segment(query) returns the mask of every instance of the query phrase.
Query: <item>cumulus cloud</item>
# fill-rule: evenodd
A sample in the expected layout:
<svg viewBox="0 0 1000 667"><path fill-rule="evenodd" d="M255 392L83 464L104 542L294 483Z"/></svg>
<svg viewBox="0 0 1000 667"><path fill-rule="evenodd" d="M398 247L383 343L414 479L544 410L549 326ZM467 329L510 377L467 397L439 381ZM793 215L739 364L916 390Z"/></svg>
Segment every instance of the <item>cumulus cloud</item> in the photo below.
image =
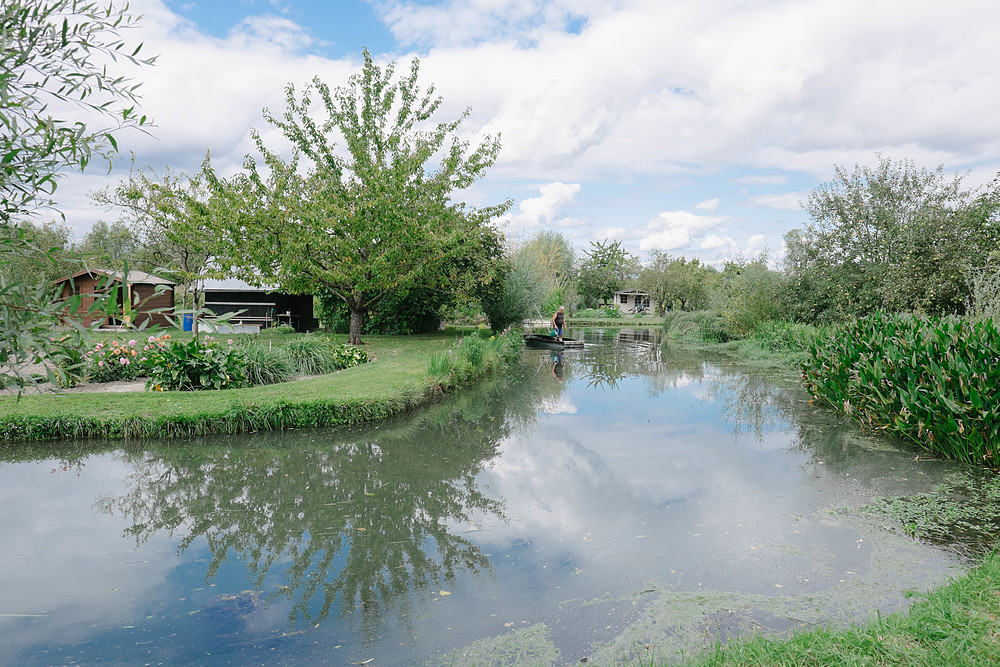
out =
<svg viewBox="0 0 1000 667"><path fill-rule="evenodd" d="M655 219L647 224L641 234L639 245L641 251L657 250L666 251L673 251L685 248L691 245L692 238L703 234L707 231L732 220L724 216L701 216L685 211L670 211L662 213Z"/></svg>
<svg viewBox="0 0 1000 667"><path fill-rule="evenodd" d="M558 182L544 184L539 187L540 196L522 200L518 206L518 212L510 216L507 222L508 229L512 232L536 228L544 224L551 224L557 227L578 227L580 223L569 218L558 216L559 210L572 201L575 196L580 193L582 185L575 183L569 184Z"/></svg>

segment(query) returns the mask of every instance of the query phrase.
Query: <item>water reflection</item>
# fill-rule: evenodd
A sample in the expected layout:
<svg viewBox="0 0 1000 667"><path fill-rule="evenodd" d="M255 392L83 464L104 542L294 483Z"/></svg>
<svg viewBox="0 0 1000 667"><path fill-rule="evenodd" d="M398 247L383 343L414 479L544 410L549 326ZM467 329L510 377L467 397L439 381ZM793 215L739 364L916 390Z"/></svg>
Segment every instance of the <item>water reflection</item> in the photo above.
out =
<svg viewBox="0 0 1000 667"><path fill-rule="evenodd" d="M498 453L498 444L514 426L531 420L538 395L523 386L528 376L522 376L513 387L490 385L430 410L418 420L403 419L375 428L308 434L290 439L286 433L212 439L195 447L167 446L123 457L135 469L125 493L100 497L98 506L103 512L125 516L132 525L125 531L139 545L161 530L178 537L181 552L204 537L212 554L205 576L210 583L226 562L235 559L244 564L256 589L265 591L266 603L283 597L293 602L289 621L294 625L315 625L334 611L343 614L359 610L366 635L374 637L387 607L404 600L410 589L437 585L454 579L458 571L489 573L491 565L479 547L455 529L465 530L473 515L504 521L503 501L476 483L476 476ZM510 391L530 399L503 403L496 399L498 391ZM280 584L266 590L276 571L281 571Z"/></svg>

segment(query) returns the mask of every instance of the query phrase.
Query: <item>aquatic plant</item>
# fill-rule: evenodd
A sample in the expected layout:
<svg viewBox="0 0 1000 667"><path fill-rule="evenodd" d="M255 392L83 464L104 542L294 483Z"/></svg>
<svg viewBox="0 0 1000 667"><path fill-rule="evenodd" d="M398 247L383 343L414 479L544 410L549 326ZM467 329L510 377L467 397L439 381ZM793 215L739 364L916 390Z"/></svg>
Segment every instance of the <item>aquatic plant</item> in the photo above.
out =
<svg viewBox="0 0 1000 667"><path fill-rule="evenodd" d="M892 434L954 459L989 466L1000 464L1000 403L993 399L1000 382L1000 334L990 319L973 323L963 319L892 315L881 312L834 328L830 335L811 346L801 373L809 393L870 429Z"/></svg>

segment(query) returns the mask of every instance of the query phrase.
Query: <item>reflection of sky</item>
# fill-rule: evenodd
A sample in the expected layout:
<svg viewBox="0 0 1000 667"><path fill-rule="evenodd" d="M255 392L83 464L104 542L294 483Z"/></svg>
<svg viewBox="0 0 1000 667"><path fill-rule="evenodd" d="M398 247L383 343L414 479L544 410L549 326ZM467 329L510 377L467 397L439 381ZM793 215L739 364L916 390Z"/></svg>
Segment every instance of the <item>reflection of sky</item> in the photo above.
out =
<svg viewBox="0 0 1000 667"><path fill-rule="evenodd" d="M0 530L7 536L0 548L0 614L37 614L41 616L0 617L0 644L27 664L104 658L135 662L147 657L173 662L344 664L375 658L379 664L401 664L463 646L473 640L544 622L571 663L594 641L610 641L641 609L618 598L652 586L682 591L715 589L777 596L819 593L868 568L873 546L855 530L826 515L826 508L862 504L876 485L884 492L898 479L934 480L906 455L857 451L834 467L819 462L814 455L821 445L794 449L795 428L776 416L757 436L751 428L733 429L731 395L719 390L719 368L701 376L665 366L655 377L633 376L618 380L616 388L594 387L566 355L566 382L547 394L533 425L510 434L476 480L488 495L503 500L506 520L478 514L451 529L489 554L490 571L467 573L422 588L380 609L374 631L360 612L340 619L335 611L317 627L289 627L290 603L281 595L269 605L266 598L288 584L285 560L269 572L259 590L247 579L246 567L231 555L211 582L204 581L211 554L203 537L179 554L176 546L183 536L157 533L140 546L122 535L129 521L94 509L96 498L125 494L127 474L142 474L111 455L89 457L79 470L62 471L55 462L0 465ZM920 567L939 570L946 559L925 548ZM44 654L52 641L65 645L65 657ZM556 383L555 378L541 374L539 382Z"/></svg>
<svg viewBox="0 0 1000 667"><path fill-rule="evenodd" d="M128 524L120 518L95 511L95 488L119 488L131 469L108 455L87 458L80 469L72 465L67 470L57 461L0 466L0 524L4 537L0 551L0 614L9 615L0 618L0 634L11 649L57 638L70 643L90 635L94 623L124 626L136 622L136 601L157 596L162 580L176 564L174 541L165 535L158 535L139 547L121 536Z"/></svg>

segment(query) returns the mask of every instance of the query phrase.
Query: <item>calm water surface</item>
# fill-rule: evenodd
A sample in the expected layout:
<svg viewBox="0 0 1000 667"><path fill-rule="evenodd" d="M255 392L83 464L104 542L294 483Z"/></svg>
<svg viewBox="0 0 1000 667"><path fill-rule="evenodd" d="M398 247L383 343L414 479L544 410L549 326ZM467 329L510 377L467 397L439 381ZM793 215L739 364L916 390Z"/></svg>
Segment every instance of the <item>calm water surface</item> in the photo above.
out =
<svg viewBox="0 0 1000 667"><path fill-rule="evenodd" d="M129 664L448 664L608 664L625 656L677 657L741 632L783 632L817 623L842 623L905 607L904 590L930 588L963 567L950 552L896 536L855 510L877 496L929 491L953 465L921 460L810 405L793 378L768 378L728 361L661 346L648 331L589 330L586 348L560 354L530 350L508 379L467 390L417 414L369 428L290 432L135 444L46 444L3 454L0 471L0 662L21 665L125 663Z"/></svg>

